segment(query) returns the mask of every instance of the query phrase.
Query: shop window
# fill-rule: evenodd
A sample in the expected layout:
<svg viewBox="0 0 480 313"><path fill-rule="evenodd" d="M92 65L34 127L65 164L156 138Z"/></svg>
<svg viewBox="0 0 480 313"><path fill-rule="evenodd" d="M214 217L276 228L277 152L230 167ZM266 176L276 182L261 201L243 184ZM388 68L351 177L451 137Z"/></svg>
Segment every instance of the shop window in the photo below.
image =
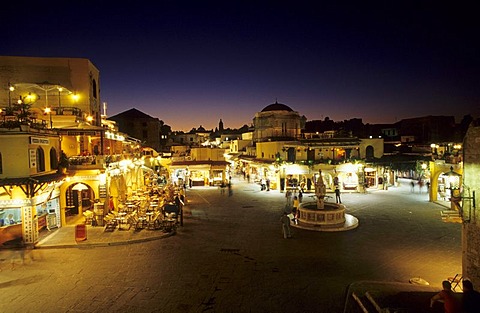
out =
<svg viewBox="0 0 480 313"><path fill-rule="evenodd" d="M43 147L38 147L37 150L37 172L44 172L45 170L45 157L44 152L42 148Z"/></svg>
<svg viewBox="0 0 480 313"><path fill-rule="evenodd" d="M50 150L50 169L57 169L58 167L58 161L57 156L56 149L52 147Z"/></svg>
<svg viewBox="0 0 480 313"><path fill-rule="evenodd" d="M6 209L2 210L3 215L2 213L0 216L0 227L12 225L21 224L22 223L21 214L21 209L17 208L12 208L10 209Z"/></svg>

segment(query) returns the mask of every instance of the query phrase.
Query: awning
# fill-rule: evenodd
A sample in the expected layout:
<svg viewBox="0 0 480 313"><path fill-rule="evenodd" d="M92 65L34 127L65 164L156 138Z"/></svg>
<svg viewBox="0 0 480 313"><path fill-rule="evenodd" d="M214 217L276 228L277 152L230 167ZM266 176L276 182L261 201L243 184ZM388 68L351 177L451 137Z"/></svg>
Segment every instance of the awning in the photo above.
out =
<svg viewBox="0 0 480 313"><path fill-rule="evenodd" d="M4 187L5 191L7 186L16 186L20 187L27 197L31 198L35 196L38 191L46 184L53 182L57 182L63 180L66 175L62 173L55 173L51 174L46 175L16 178L8 178L0 179L0 187Z"/></svg>
<svg viewBox="0 0 480 313"><path fill-rule="evenodd" d="M6 178L0 179L0 187L7 186L19 186L31 183L46 183L55 182L63 180L66 176L65 174L59 173L53 173L55 174L50 174L39 176L35 176L16 178Z"/></svg>

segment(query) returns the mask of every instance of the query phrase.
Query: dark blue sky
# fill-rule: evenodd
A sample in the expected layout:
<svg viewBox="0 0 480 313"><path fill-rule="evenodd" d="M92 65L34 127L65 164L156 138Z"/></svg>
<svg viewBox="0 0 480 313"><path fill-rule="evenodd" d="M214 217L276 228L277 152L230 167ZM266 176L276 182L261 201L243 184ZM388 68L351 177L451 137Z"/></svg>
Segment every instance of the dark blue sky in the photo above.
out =
<svg viewBox="0 0 480 313"><path fill-rule="evenodd" d="M114 5L106 1L78 1L76 6L68 2L26 4L11 2L2 5L0 26L3 31L0 46L0 55L55 57L77 57L90 59L100 71L101 100L108 103L108 115L113 115L134 107L165 122L175 130L187 130L202 125L208 129L216 127L220 118L226 127L235 128L251 123L255 113L277 100L312 120L328 118L335 120L362 118L365 123L391 123L406 118L430 115L455 115L459 119L467 114L480 117L480 21L475 7L454 2L448 6L437 1L415 1L410 5L405 1L370 2L366 1L332 3L319 1L176 1L139 2Z"/></svg>

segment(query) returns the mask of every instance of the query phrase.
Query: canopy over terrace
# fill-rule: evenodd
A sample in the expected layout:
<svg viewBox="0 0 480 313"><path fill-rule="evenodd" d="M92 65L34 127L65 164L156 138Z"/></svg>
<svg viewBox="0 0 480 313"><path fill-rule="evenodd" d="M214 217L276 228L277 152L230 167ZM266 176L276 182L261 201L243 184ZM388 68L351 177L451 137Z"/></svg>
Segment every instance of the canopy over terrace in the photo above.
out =
<svg viewBox="0 0 480 313"><path fill-rule="evenodd" d="M104 146L105 130L103 127L91 125L85 122L82 122L74 125L64 126L58 126L59 134L65 137L73 137L80 136L80 143L80 147L76 147L78 151L75 153L71 152L68 154L73 155L84 152L85 150L94 154L104 155ZM90 137L90 140L85 140L86 137ZM89 146L89 143L92 143L92 146Z"/></svg>

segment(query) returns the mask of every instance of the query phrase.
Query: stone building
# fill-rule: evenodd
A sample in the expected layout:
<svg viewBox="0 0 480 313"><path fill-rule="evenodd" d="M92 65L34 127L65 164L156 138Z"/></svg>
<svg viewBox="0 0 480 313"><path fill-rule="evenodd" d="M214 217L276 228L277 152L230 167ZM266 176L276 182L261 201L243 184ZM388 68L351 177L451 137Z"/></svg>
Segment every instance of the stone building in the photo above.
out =
<svg viewBox="0 0 480 313"><path fill-rule="evenodd" d="M154 149L159 152L167 151L166 147L170 131L170 127L161 120L144 113L134 108L110 117L109 120L115 121L120 131L140 140L145 145Z"/></svg>
<svg viewBox="0 0 480 313"><path fill-rule="evenodd" d="M463 255L462 259L463 277L471 280L478 289L480 285L480 218L478 208L480 188L480 119L472 123L468 130L464 140L464 165L463 188L463 195L462 199L463 215L463 248L462 246Z"/></svg>
<svg viewBox="0 0 480 313"><path fill-rule="evenodd" d="M294 111L287 105L276 102L267 106L261 111L256 113L253 122L254 126L253 141L256 142L260 142L270 140L291 139L295 140L300 138L302 131L305 128L306 116L300 116L299 113Z"/></svg>

